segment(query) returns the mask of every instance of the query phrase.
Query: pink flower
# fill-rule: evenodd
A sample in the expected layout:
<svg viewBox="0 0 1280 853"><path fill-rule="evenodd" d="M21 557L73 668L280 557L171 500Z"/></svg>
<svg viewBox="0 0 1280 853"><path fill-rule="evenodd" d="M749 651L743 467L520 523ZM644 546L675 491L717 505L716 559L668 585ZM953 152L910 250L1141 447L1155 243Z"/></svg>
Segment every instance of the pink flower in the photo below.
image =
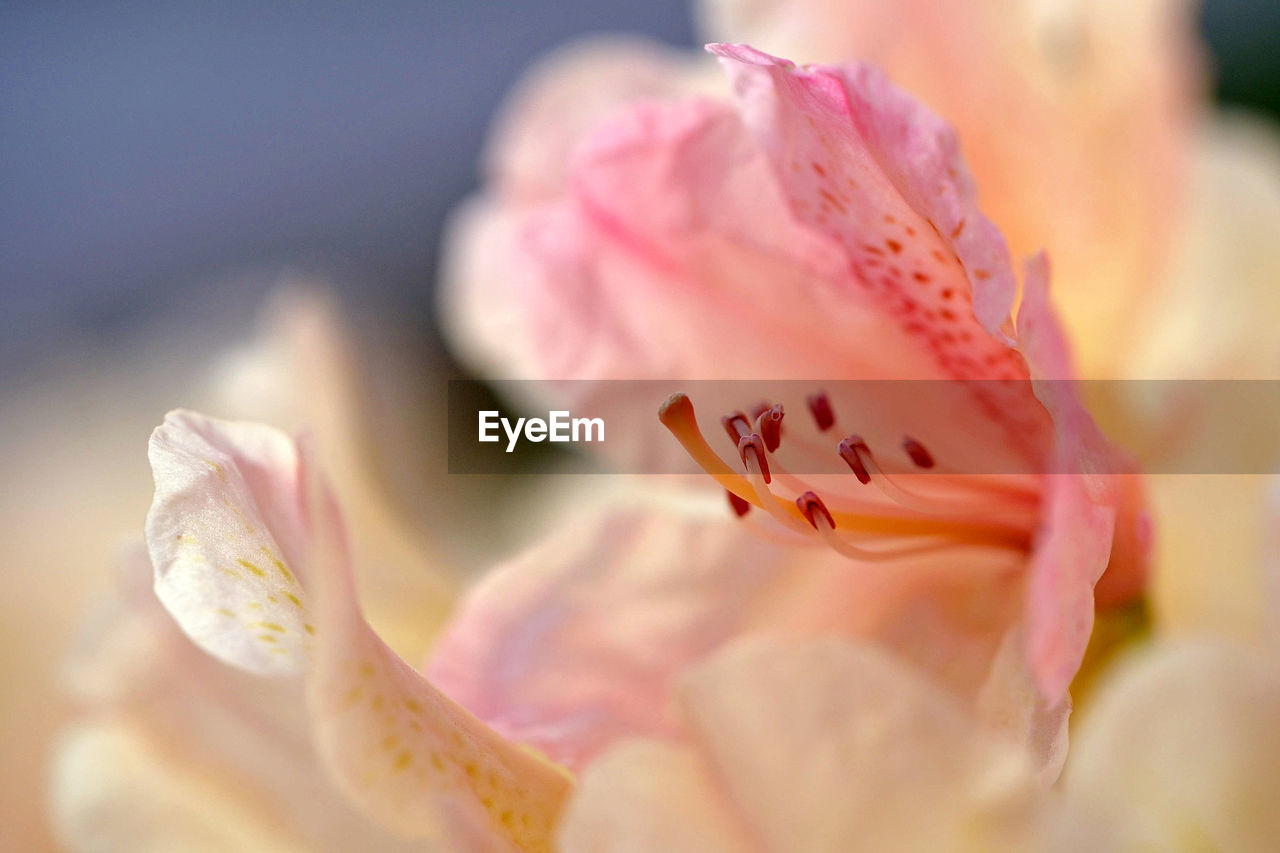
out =
<svg viewBox="0 0 1280 853"><path fill-rule="evenodd" d="M1091 634L1095 586L1110 562L1108 596L1121 601L1137 592L1143 575L1146 534L1137 479L1109 474L1123 469L1065 385L1034 385L1030 379L1071 377L1067 349L1047 302L1044 259L1029 263L1016 329L1009 317L1017 284L1002 237L980 212L952 130L867 65L797 68L747 47L716 46L733 86L734 103L702 99L641 103L607 121L580 142L559 190L481 214L458 269L503 260L500 276L457 279L486 293L489 315L506 330L490 351L502 375L600 380L634 378L705 379L1009 379L999 400L966 393L881 415L880 443L848 447L871 487L851 474L811 484L783 475L771 486L762 469L814 471L812 445L836 461L838 436L789 400L781 448L744 448L731 466L715 457L694 423L691 401L678 397L664 409L663 421L720 484L790 529L792 546L763 544L746 529L736 542L723 521L606 505L499 571L474 592L432 658L432 678L499 729L577 767L626 734L674 735L682 726L663 700L686 667L746 632L839 633L878 642L911 659L1034 750L1051 773L1059 760L1067 690ZM998 458L1018 458L1051 475L1011 483L964 477L941 494L917 495L899 444L908 435L941 461L977 442ZM842 430L864 431L858 414L875 408L833 395L829 401ZM597 404L611 392L607 382L587 384ZM744 437L764 426L744 419L737 428ZM726 401L712 401L712 417L733 411Z"/></svg>
<svg viewBox="0 0 1280 853"><path fill-rule="evenodd" d="M845 443L853 472L783 504L772 491L790 483L781 462L807 431L793 414L779 445L747 436L740 473L716 461L699 445L689 400L676 397L663 421L720 482L792 530L781 543L761 542L738 521L704 514L697 490L610 499L525 558L493 575L462 607L424 676L394 653L361 616L343 522L309 445L270 428L174 412L153 436L150 455L157 486L146 534L159 599L192 641L225 664L280 681L305 701L299 723L340 791L376 823L413 838L443 835L463 849L550 849L558 831L572 849L572 827L560 820L577 772L629 736L693 743L716 722L670 705L683 673L752 634L829 635L876 644L903 660L883 664L883 652L840 653L813 669L819 700L842 673L909 685L902 723L925 743L947 740L972 715L985 727L954 754L957 778L985 778L990 756L1014 756L999 801L1054 778L1061 764L1070 682L1089 638L1096 584L1111 560L1117 578L1140 577L1143 552L1114 456L1065 386L1031 381L1070 376L1066 348L1048 305L1044 259L1030 262L1016 326L1009 317L1017 283L1000 234L980 214L951 130L867 66L801 69L748 48L720 46L737 104L701 99L636 107L592 134L566 175L564 196L545 189L500 225L500 238L518 240L511 299L527 299L529 374L593 378L714 376L719 364L743 378L1005 379L1004 391L961 390L945 407L916 405L887 419L885 428L918 440L905 451L915 465L946 464L955 443L987 442L986 450L1057 473L998 479L951 477L946 495L919 493L877 444ZM971 819L970 799L947 800L941 782L936 792L943 830ZM855 410L833 393L830 413L843 427ZM814 719L797 717L792 734L829 735ZM880 755L888 741L836 730ZM868 732L887 719L884 707L870 703ZM812 713L835 713L847 702L813 702Z"/></svg>

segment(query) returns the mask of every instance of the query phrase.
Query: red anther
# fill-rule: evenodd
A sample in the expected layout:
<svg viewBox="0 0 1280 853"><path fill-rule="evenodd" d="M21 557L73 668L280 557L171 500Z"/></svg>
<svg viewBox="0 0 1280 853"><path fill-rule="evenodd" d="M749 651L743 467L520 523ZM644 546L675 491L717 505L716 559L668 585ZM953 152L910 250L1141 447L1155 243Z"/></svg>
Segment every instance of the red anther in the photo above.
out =
<svg viewBox="0 0 1280 853"><path fill-rule="evenodd" d="M780 444L781 436L781 423L784 416L784 410L782 405L778 404L760 414L757 418L757 428L764 441L766 449L770 452L775 452Z"/></svg>
<svg viewBox="0 0 1280 853"><path fill-rule="evenodd" d="M819 430L825 432L834 425L835 419L829 400L825 392L821 391L806 396L806 402Z"/></svg>
<svg viewBox="0 0 1280 853"><path fill-rule="evenodd" d="M824 503L814 491L807 491L800 496L795 501L801 512L808 521L814 528L818 530L815 513L820 513L825 519L827 524L831 529L835 528L834 520Z"/></svg>
<svg viewBox="0 0 1280 853"><path fill-rule="evenodd" d="M914 439L908 436L903 439L902 445L904 450L916 466L923 469L928 469L933 467L935 463L931 455L924 446Z"/></svg>
<svg viewBox="0 0 1280 853"><path fill-rule="evenodd" d="M758 419L760 415L771 408L771 404L765 401L761 401L749 408L750 417L753 422Z"/></svg>
<svg viewBox="0 0 1280 853"><path fill-rule="evenodd" d="M731 508L739 518L746 515L751 508L751 504L731 491L726 490L726 495Z"/></svg>
<svg viewBox="0 0 1280 853"><path fill-rule="evenodd" d="M733 442L736 445L743 435L749 434L751 430L750 423L745 415L741 412L734 412L721 418L721 422Z"/></svg>
<svg viewBox="0 0 1280 853"><path fill-rule="evenodd" d="M869 453L869 449L863 439L856 435L851 435L840 442L838 449L838 454L849 466L862 484L869 484L871 479L870 474L859 453Z"/></svg>
<svg viewBox="0 0 1280 853"><path fill-rule="evenodd" d="M764 443L759 433L753 433L748 436L743 436L739 441L738 448L744 465L750 472L750 466L747 461L749 452L753 453L766 485L771 483L771 477L765 453Z"/></svg>

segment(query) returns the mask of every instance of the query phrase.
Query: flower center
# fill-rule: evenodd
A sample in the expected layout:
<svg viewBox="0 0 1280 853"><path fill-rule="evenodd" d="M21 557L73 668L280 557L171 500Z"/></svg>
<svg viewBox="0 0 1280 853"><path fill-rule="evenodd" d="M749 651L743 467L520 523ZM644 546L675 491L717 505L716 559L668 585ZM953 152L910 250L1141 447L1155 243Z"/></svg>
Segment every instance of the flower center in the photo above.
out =
<svg viewBox="0 0 1280 853"><path fill-rule="evenodd" d="M1040 489L1035 481L1024 477L966 474L946 470L920 442L907 435L900 447L907 465L882 464L863 438L853 433L840 440L833 450L802 429L786 432L787 449L801 459L828 459L832 452L846 463L854 478L842 477L821 496L808 482L787 470L776 454L783 443L784 406L761 404L753 408L751 416L739 411L724 416L720 422L737 449L742 471L735 470L714 451L698 426L692 402L683 392L672 395L660 409L659 418L694 461L728 491L730 504L739 517L746 517L752 507L762 510L790 532L811 540L817 538L842 555L858 561L884 561L956 547L989 547L1028 551L1038 516ZM837 416L825 393L818 392L805 399L818 434L831 431Z"/></svg>

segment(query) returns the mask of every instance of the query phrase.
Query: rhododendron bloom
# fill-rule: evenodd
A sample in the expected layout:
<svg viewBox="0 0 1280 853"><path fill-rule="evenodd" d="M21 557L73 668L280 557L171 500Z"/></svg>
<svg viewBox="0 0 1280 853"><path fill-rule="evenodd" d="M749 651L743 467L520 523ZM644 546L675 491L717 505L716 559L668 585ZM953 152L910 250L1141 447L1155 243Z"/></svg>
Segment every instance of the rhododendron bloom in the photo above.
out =
<svg viewBox="0 0 1280 853"><path fill-rule="evenodd" d="M508 257L502 304L522 304L526 351L511 370L552 379L661 377L680 378L895 378L957 381L951 397L919 400L900 390L896 415L875 412L886 444L850 435L870 428L866 400L814 396L814 416L791 404L777 432L777 406L751 416L676 395L662 411L663 422L748 513L737 543L717 523L671 512L607 506L506 567L472 594L435 652L430 671L438 682L504 732L577 767L622 734L678 734L681 725L664 701L683 668L745 632L840 633L879 641L928 669L996 725L1032 746L1051 774L1060 759L1067 687L1083 656L1093 618L1093 589L1110 560L1110 595L1122 600L1140 585L1146 540L1133 478L1113 475L1119 463L1064 384L1033 385L1032 379L1069 377L1067 352L1047 302L1045 262L1031 263L1015 332L1009 316L1017 283L1003 241L979 210L951 130L868 66L798 68L746 47L717 46L736 94L733 104L704 99L638 105L607 122L581 142L560 194L511 212L483 251ZM1030 477L901 478L917 464L947 466L952 451L977 444L981 458L1021 459ZM717 457L694 421L695 402L705 414L730 417L729 464ZM838 461L838 451L855 471L809 482L786 471L818 471L815 455ZM753 536L757 512L797 534L781 546ZM611 393L608 382L584 383L599 401ZM737 589L728 609L713 589ZM907 437L915 458L897 447Z"/></svg>
<svg viewBox="0 0 1280 853"><path fill-rule="evenodd" d="M173 412L151 438L156 493L145 531L159 599L194 643L230 666L300 685L316 751L346 795L378 823L407 836L444 835L468 849L550 849L576 773L628 736L695 741L706 727L670 701L685 671L750 634L838 635L880 646L908 662L890 665L837 656L835 672L906 686L903 723L929 743L976 720L946 767L975 782L998 765L993 801L1002 803L1056 776L1063 757L1068 689L1089 641L1095 586L1105 571L1119 598L1140 584L1145 556L1137 489L1066 385L1067 349L1048 304L1046 261L1029 262L1016 322L1011 317L1017 282L1003 240L981 213L951 129L867 65L805 68L746 47L716 46L731 80L734 102L701 98L635 107L591 134L565 176L566 195L534 203L500 230L516 255L510 285L529 308L529 374L593 378L706 376L725 363L737 378L930 379L955 383L943 400L906 398L866 423L865 400L813 391L809 424L796 406L728 417L733 466L716 456L698 429L689 397L673 395L660 419L748 517L705 516L699 489L640 490L632 502L613 497L483 583L461 607L422 675L393 652L361 616L343 522L307 442L261 426ZM957 451L975 446L983 458L1018 461L1026 473L992 477L939 473L922 482L909 471L947 469ZM935 788L943 834L996 806L946 794L947 780ZM850 473L807 481L789 460L824 453ZM874 703L852 740L881 755L886 742L857 734L887 713ZM814 683L821 696L833 677L820 660ZM807 757L774 755L760 770Z"/></svg>

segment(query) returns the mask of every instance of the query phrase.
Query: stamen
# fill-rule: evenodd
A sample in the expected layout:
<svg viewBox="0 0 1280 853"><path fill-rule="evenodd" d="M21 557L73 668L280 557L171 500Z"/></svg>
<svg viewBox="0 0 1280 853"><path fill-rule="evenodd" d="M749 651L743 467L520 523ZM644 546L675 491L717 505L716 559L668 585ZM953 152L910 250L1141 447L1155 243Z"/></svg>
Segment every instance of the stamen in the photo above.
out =
<svg viewBox="0 0 1280 853"><path fill-rule="evenodd" d="M759 445L751 442L761 442L759 435L753 435L742 440L742 450L748 478L759 500L758 505L777 521L789 529L801 533L808 533L809 529L798 516L797 507L791 503L779 498L770 490L767 470L762 469L760 463L764 458Z"/></svg>
<svg viewBox="0 0 1280 853"><path fill-rule="evenodd" d="M870 474L859 452L859 448L869 455L869 450L864 440L859 435L851 435L841 441L838 447L838 454L850 467L860 482L865 485L869 484L871 480Z"/></svg>
<svg viewBox="0 0 1280 853"><path fill-rule="evenodd" d="M710 447L697 424L692 403L684 393L673 394L660 408L659 417L693 459L728 492L730 505L740 516L754 505L792 534L813 537L814 531L830 547L851 559L882 563L915 554L963 546L1027 549L1030 539L1030 525L1034 520L1034 505L1008 508L1032 513L1031 519L998 519L970 513L971 506L962 495L948 500L919 496L905 490L883 472L862 438L853 434L840 443L840 455L864 484L874 483L880 492L898 504L897 508L870 506L843 508L839 499L829 509L825 501L806 489L802 481L787 473L775 457L772 461L776 470L772 475L763 436L758 432L740 436L737 443L746 478L739 474ZM769 487L775 477L789 494L802 493L798 500L780 496ZM890 547L867 549L862 543L879 543ZM902 516L903 508L919 513Z"/></svg>
<svg viewBox="0 0 1280 853"><path fill-rule="evenodd" d="M751 421L757 420L761 414L771 408L771 404L765 401L760 401L749 409Z"/></svg>
<svg viewBox="0 0 1280 853"><path fill-rule="evenodd" d="M724 488L749 501L759 497L754 494L751 486L712 450L699 428L692 403L684 393L678 392L671 395L659 409L659 420L668 429L694 461Z"/></svg>
<svg viewBox="0 0 1280 853"><path fill-rule="evenodd" d="M865 483L874 478L879 488L890 498L903 506L924 513L932 514L955 515L959 507L955 501L940 500L917 494L907 489L884 471L875 459L866 443L856 436L852 436L841 443L841 455L853 468L853 464L845 454L846 448L850 455L855 458L867 476Z"/></svg>
<svg viewBox="0 0 1280 853"><path fill-rule="evenodd" d="M745 500L730 491L726 490L726 495L730 506L736 515L740 518L746 516L751 508L751 504Z"/></svg>
<svg viewBox="0 0 1280 853"><path fill-rule="evenodd" d="M750 433L750 423L745 415L741 412L734 412L721 418L721 423L730 437L735 446L736 446L742 436Z"/></svg>
<svg viewBox="0 0 1280 853"><path fill-rule="evenodd" d="M916 466L923 469L929 469L933 468L935 463L933 457L922 444L909 436L904 437L902 445L904 450Z"/></svg>
<svg viewBox="0 0 1280 853"><path fill-rule="evenodd" d="M753 459L760 471L765 484L769 484L771 480L768 463L766 459L763 440L759 433L754 433L749 436L743 436L739 441L738 448L744 465L750 472Z"/></svg>
<svg viewBox="0 0 1280 853"><path fill-rule="evenodd" d="M819 391L806 396L806 402L820 432L824 432L828 430L834 425L835 419L829 400L825 392Z"/></svg>
<svg viewBox="0 0 1280 853"><path fill-rule="evenodd" d="M829 511L819 496L811 490L805 492L796 499L796 503L803 515L815 529L819 527L814 515L820 513L825 519L827 524L834 529L835 523Z"/></svg>
<svg viewBox="0 0 1280 853"><path fill-rule="evenodd" d="M784 416L784 410L782 405L778 404L760 414L757 419L757 428L764 442L766 450L771 453L776 451L780 445L781 435L781 423Z"/></svg>

